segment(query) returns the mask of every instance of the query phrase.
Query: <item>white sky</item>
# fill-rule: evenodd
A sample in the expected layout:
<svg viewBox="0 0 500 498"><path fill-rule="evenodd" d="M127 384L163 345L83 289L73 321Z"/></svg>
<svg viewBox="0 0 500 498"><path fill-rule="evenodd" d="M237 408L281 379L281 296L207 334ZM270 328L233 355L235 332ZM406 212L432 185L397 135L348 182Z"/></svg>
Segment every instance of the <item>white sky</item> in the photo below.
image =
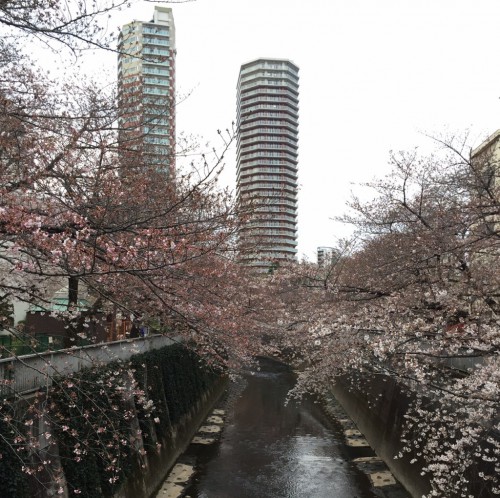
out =
<svg viewBox="0 0 500 498"><path fill-rule="evenodd" d="M288 58L300 66L299 167L299 252L314 260L317 246L334 245L336 236L345 236L349 231L331 221L331 217L342 213L353 184L383 175L387 169L388 151L429 145L422 132L436 135L444 131L459 132L470 129L476 145L500 127L500 0L243 0L199 0L183 4L171 4L175 18L177 43L177 92L193 92L177 111L177 130L203 137L216 147L220 144L215 130L230 127L236 112L236 82L241 64L259 57ZM150 20L154 6L150 3L140 2L114 16L111 22L117 27L134 19ZM234 187L236 173L234 155L229 154L226 161L225 182ZM110 76L115 75L115 56L108 65L113 64Z"/></svg>

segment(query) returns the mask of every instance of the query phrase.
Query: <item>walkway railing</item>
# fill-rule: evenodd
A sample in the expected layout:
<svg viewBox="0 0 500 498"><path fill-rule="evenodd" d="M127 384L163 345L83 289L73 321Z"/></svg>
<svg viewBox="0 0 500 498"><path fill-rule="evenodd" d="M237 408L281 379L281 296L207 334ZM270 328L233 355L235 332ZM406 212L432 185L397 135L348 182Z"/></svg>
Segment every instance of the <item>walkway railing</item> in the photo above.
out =
<svg viewBox="0 0 500 498"><path fill-rule="evenodd" d="M155 335L144 338L131 339L55 351L0 359L0 395L5 396L25 394L51 385L54 376L64 376L92 366L102 365L119 360L127 360L133 355L160 348L174 343L175 340L165 336Z"/></svg>

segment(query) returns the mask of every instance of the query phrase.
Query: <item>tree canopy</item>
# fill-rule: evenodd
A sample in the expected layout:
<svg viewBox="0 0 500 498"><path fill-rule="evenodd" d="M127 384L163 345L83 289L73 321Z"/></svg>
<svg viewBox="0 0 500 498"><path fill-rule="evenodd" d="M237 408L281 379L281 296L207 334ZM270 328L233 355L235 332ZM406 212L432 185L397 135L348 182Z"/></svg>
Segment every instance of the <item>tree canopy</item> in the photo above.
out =
<svg viewBox="0 0 500 498"><path fill-rule="evenodd" d="M370 184L375 194L372 201L351 200L349 212L341 219L357 227L355 238L338 246L339 257L322 267L306 263L294 265L275 279L282 298L283 313L288 330L283 336L282 350L293 351L303 369L296 390L297 395L307 390L324 391L340 375L354 371L367 375L386 375L396 378L415 394L416 400L408 424L418 428L419 438L405 440L405 451L418 451L426 473L431 474L432 496L472 496L465 473L479 462L490 462L489 471L476 476L492 494L499 493L500 420L499 403L500 395L499 330L500 292L499 252L500 246L500 184L495 142L484 154L473 155L454 140L437 140L441 148L433 155L424 158L415 151L391 155L392 170L386 177Z"/></svg>

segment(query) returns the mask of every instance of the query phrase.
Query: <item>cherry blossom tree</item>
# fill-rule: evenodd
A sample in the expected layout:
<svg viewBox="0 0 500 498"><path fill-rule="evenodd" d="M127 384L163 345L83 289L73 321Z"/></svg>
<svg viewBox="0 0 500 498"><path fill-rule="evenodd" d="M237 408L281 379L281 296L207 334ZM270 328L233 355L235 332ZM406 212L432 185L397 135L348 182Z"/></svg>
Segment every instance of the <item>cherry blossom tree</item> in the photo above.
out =
<svg viewBox="0 0 500 498"><path fill-rule="evenodd" d="M89 316L98 310L123 313L154 325L156 331L180 338L211 364L220 367L238 365L260 352L262 321L267 303L265 282L235 262L235 237L247 214L237 211L231 193L219 187L218 176L224 162L224 154L232 142L235 130L222 131L219 150L211 159L202 155L173 178L147 160L140 148L124 147L120 140L115 92L79 77L60 81L41 69L25 50L29 42L46 44L54 50L68 49L71 57L78 60L81 48L113 49L112 34L103 29L102 18L127 2L76 2L30 1L22 2L0 1L0 28L5 35L0 43L0 286L2 325L17 333L10 325L10 309L2 303L13 298L48 309L53 292L64 282L69 282L68 309L58 316L67 321L69 338L89 337L86 326ZM1 444L10 446L32 476L47 471L45 464L28 456L38 451L36 438L24 436L18 425L36 426L47 414L43 395L26 408L27 420L16 416L15 399L4 397L1 410L6 432L0 433ZM148 404L147 396L125 375L114 373L117 400L123 394L125 382L141 407ZM83 284L96 299L91 309L83 312L77 308L78 286ZM56 383L65 397L73 386L71 380ZM102 420L107 420L111 406L99 405ZM65 424L61 412L50 415L62 428ZM83 384L78 393L86 398Z"/></svg>
<svg viewBox="0 0 500 498"><path fill-rule="evenodd" d="M339 246L340 257L324 268L308 263L299 264L275 276L276 295L280 295L287 329L280 337L282 349L292 353L303 369L295 393L311 390L324 392L339 375L356 372L363 376L384 375L394 377L413 393L415 401L408 417L402 453L414 454L430 477L432 496L487 496L499 494L500 437L500 368L498 352L500 345L499 313L500 293L498 214L500 210L499 171L494 150L472 157L463 140L437 140L440 147L434 155L422 157L415 151L391 155L392 172L384 178L369 184L376 194L372 201L355 198L350 202L350 212L341 219L357 228L354 240Z"/></svg>
<svg viewBox="0 0 500 498"><path fill-rule="evenodd" d="M227 325L233 334L238 314L235 310L227 321L223 308L237 302L234 289L245 289L238 282L245 270L234 264L234 236L245 216L237 216L231 195L218 187L218 174L223 164L225 151L232 142L234 130L221 132L221 151L212 161L203 157L186 172L180 171L173 180L152 165L139 148L125 146L120 142L115 95L90 82L77 84L73 81L58 84L37 68L31 68L32 60L16 50L31 37L70 48L73 57L78 56L79 50L88 46L110 49L112 42L102 26L102 16L126 4L122 2L85 3L27 2L20 5L8 1L2 4L0 23L8 35L2 46L4 67L0 91L2 134L0 142L0 164L2 175L0 210L1 258L4 276L0 291L2 295L40 304L47 303L54 287L69 279L69 317L75 309L77 283L81 282L99 298L96 307L110 306L136 316L153 317L158 323L184 323L188 331L198 330L201 338L205 333L203 323L212 331L217 320L221 331Z"/></svg>

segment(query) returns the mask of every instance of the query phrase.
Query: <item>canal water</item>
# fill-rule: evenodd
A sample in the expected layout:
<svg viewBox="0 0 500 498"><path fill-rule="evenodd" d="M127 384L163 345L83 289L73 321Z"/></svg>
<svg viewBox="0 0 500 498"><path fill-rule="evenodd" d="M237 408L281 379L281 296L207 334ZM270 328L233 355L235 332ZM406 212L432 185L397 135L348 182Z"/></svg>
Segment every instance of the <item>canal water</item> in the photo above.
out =
<svg viewBox="0 0 500 498"><path fill-rule="evenodd" d="M196 472L182 496L191 498L370 498L382 495L372 488L368 478L352 461L341 428L325 415L320 406L310 398L297 402L285 403L287 394L294 384L294 374L286 367L270 360L261 360L259 369L244 374L241 379L232 384L228 397L220 407L226 411L226 421L219 441L209 446L191 445L182 458L184 462L195 466Z"/></svg>

